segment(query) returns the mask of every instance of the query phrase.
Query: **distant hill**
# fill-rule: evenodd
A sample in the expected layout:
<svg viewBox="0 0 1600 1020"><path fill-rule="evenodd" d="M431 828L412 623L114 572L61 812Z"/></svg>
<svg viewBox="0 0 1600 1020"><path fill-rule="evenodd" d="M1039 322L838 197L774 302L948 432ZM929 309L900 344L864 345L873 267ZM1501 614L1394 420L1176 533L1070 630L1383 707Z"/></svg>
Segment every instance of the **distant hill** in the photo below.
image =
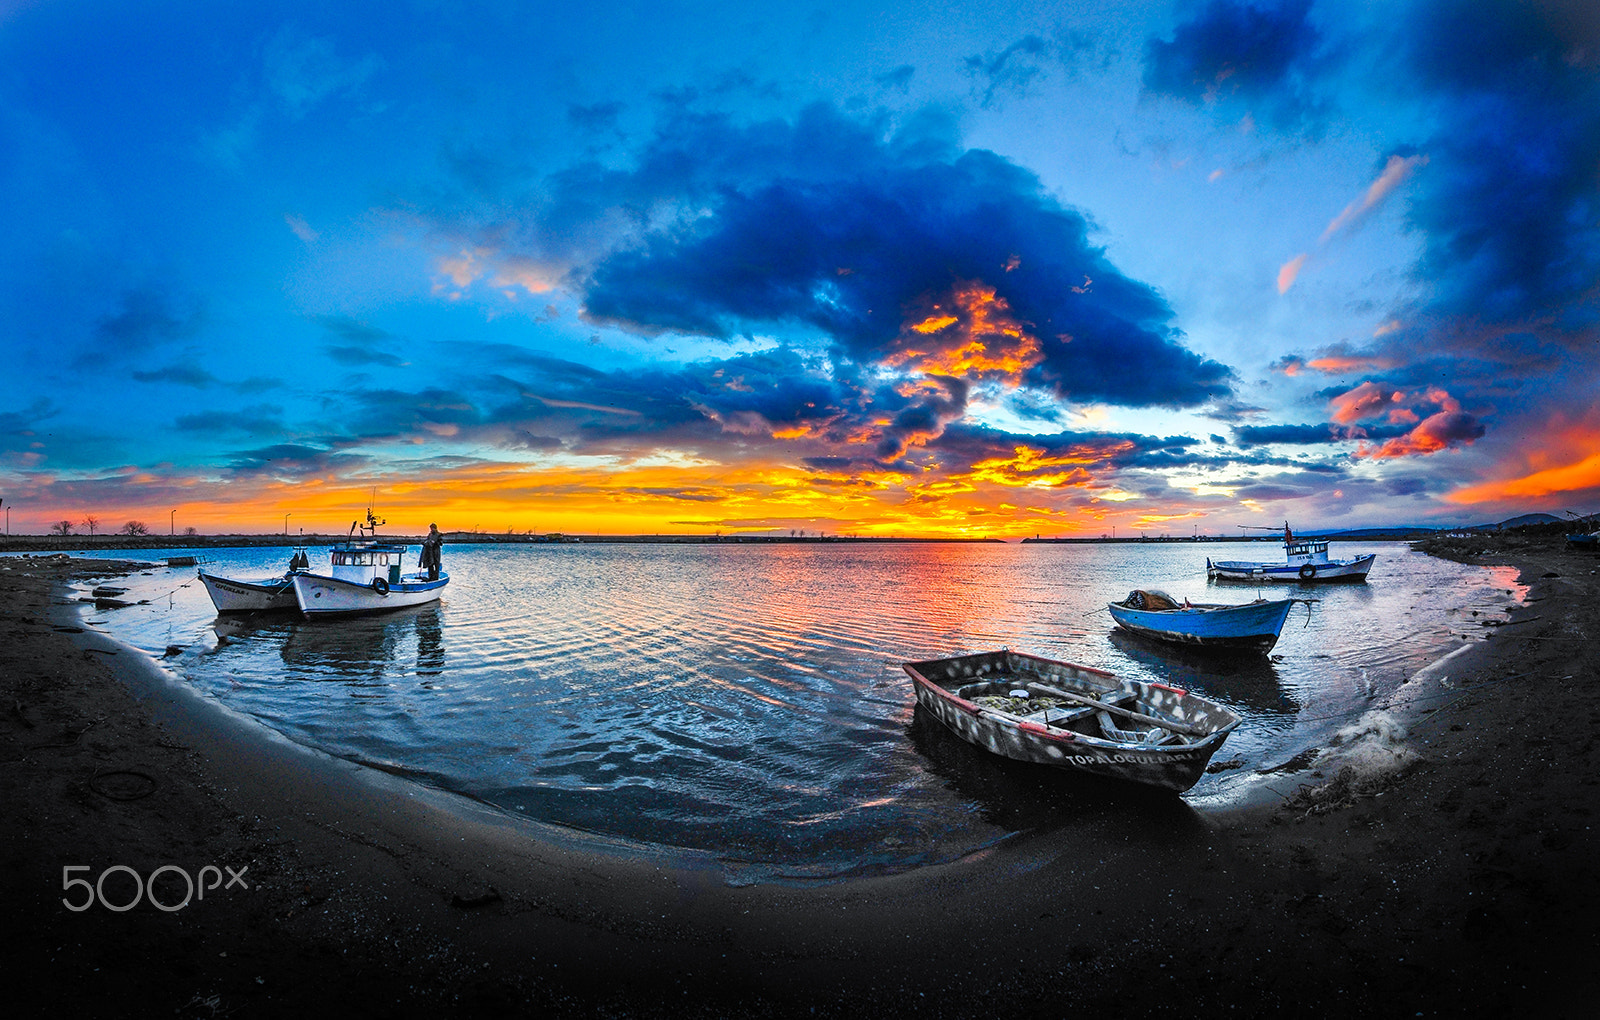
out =
<svg viewBox="0 0 1600 1020"><path fill-rule="evenodd" d="M1493 532L1519 528L1555 525L1563 523L1565 519L1546 513L1530 513L1496 523L1492 523L1443 528L1434 526L1393 526L1330 532L1305 532L1302 537L1310 537L1344 540L1412 540L1424 538L1445 532Z"/></svg>
<svg viewBox="0 0 1600 1020"><path fill-rule="evenodd" d="M1556 523L1561 523L1564 519L1545 513L1533 513L1523 515L1500 523L1496 527L1503 530L1511 528Z"/></svg>

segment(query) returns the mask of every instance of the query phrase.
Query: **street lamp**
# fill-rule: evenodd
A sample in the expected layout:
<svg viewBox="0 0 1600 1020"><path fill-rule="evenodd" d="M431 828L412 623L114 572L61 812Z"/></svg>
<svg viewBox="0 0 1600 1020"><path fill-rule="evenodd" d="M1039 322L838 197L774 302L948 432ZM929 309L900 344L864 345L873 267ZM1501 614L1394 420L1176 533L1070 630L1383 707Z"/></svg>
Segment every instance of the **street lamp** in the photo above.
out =
<svg viewBox="0 0 1600 1020"><path fill-rule="evenodd" d="M286 538L288 535L288 520L291 515L292 517L292 511L284 514L285 519L284 532Z"/></svg>
<svg viewBox="0 0 1600 1020"><path fill-rule="evenodd" d="M169 518L169 536L175 536L175 509L173 509Z"/></svg>

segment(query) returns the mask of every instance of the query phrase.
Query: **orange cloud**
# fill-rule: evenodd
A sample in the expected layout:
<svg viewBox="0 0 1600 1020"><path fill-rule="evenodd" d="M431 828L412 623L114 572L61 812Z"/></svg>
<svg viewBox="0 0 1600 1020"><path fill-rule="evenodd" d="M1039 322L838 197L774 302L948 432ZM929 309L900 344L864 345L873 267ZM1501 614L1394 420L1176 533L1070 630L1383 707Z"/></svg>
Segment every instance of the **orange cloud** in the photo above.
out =
<svg viewBox="0 0 1600 1020"><path fill-rule="evenodd" d="M1331 400L1334 421L1347 425L1363 420L1382 417L1392 424L1416 424L1410 431L1377 445L1361 444L1354 453L1357 458L1380 459L1431 454L1458 444L1469 445L1484 434L1485 428L1473 415L1463 412L1460 403L1443 389L1431 387L1419 394L1409 394L1368 381ZM1419 403L1434 405L1439 409L1423 419L1410 405Z"/></svg>
<svg viewBox="0 0 1600 1020"><path fill-rule="evenodd" d="M1539 471L1519 478L1482 484L1461 489L1445 497L1449 502L1469 504L1495 501L1514 497L1529 498L1600 489L1600 453L1595 453L1575 463Z"/></svg>
<svg viewBox="0 0 1600 1020"><path fill-rule="evenodd" d="M1349 424L1365 419L1377 417L1392 408L1399 406L1406 396L1403 391L1397 391L1368 381L1332 399L1333 419L1340 424Z"/></svg>
<svg viewBox="0 0 1600 1020"><path fill-rule="evenodd" d="M1329 223L1318 242L1325 243L1335 234L1354 223L1358 222L1377 206L1409 176L1414 169L1429 162L1425 155L1415 155L1408 157L1393 155L1388 160L1384 170L1361 197L1351 203Z"/></svg>
<svg viewBox="0 0 1600 1020"><path fill-rule="evenodd" d="M1306 361L1305 366L1326 374L1345 374L1351 372L1386 369L1394 366L1395 362L1391 359L1355 356L1330 356Z"/></svg>
<svg viewBox="0 0 1600 1020"><path fill-rule="evenodd" d="M1278 272L1277 281L1277 288L1280 295L1285 293L1291 288L1308 257L1308 254L1300 254L1283 265Z"/></svg>
<svg viewBox="0 0 1600 1020"><path fill-rule="evenodd" d="M902 349L884 360L890 366L905 367L927 374L960 378L1001 377L1014 386L1020 385L1022 374L1044 359L1039 341L1011 316L1008 303L991 287L978 283L958 285L946 301L936 304L917 322L907 322L906 331L940 343L930 346L920 338L915 346L904 344Z"/></svg>

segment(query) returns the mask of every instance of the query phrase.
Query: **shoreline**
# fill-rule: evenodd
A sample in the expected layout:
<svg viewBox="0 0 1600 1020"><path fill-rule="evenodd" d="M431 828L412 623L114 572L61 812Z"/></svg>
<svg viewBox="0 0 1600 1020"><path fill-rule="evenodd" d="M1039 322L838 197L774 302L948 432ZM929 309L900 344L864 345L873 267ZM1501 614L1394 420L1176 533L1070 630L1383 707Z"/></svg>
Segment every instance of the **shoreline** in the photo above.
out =
<svg viewBox="0 0 1600 1020"><path fill-rule="evenodd" d="M137 680L134 653L88 628L62 632L67 605L49 588L74 570L110 576L79 559L0 572L0 655L6 698L0 730L6 832L0 839L0 870L27 946L16 959L22 1014L276 1016L293 1009L373 1015L793 1016L870 1010L884 1015L1086 1011L1158 1016L1207 1008L1263 1016L1317 1000L1363 1015L1485 1015L1547 1000L1533 993L1600 991L1582 960L1595 943L1597 765L1586 686L1597 674L1591 643L1599 560L1558 550L1521 549L1477 561L1520 566L1529 599L1493 637L1448 660L1452 698L1417 712L1404 768L1356 782L1333 775L1301 799L1198 811L1177 799L1117 857L1084 861L1043 834L1023 833L959 862L825 884L726 884L716 870L538 833L537 824L443 807L413 785L290 744L243 737L153 677ZM219 891L178 911L63 907L62 867L97 877L118 864L148 875L167 864L196 871L206 863L244 869L251 888Z"/></svg>

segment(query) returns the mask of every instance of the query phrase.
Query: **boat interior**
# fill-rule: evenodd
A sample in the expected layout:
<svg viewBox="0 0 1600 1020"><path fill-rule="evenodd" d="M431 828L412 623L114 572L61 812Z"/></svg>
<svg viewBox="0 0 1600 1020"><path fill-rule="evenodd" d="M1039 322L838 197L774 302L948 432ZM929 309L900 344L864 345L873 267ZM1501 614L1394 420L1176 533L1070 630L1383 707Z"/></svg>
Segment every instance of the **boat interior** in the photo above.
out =
<svg viewBox="0 0 1600 1020"><path fill-rule="evenodd" d="M1161 727L1145 726L1130 717L1091 705L1082 704L1039 691L1023 679L1011 680L1001 679L971 683L955 689L953 693L980 706L1008 713L1028 722L1117 742L1148 745L1171 745L1186 742L1183 734ZM1116 709L1146 713L1133 692L1122 690L1109 692L1074 692Z"/></svg>

